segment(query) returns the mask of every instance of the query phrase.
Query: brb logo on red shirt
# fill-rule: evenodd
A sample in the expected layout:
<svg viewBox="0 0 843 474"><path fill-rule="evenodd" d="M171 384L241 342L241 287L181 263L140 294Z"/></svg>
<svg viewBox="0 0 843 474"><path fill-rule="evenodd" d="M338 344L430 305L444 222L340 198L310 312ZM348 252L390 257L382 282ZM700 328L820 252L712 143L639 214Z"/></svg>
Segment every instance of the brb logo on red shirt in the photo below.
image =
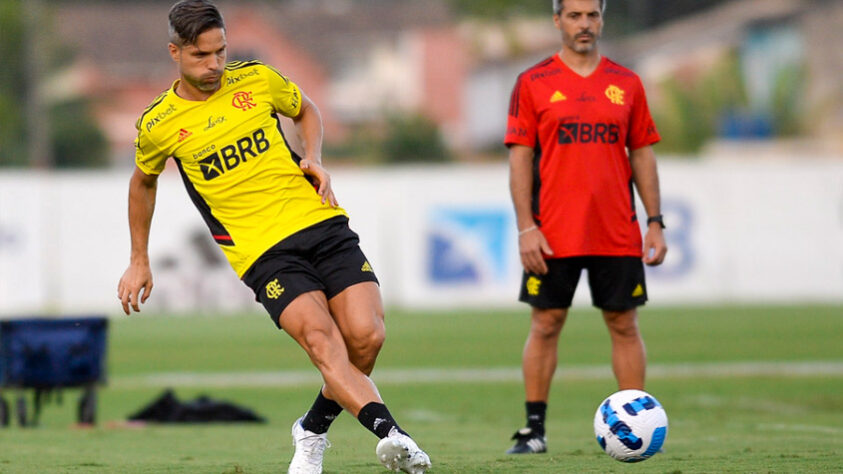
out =
<svg viewBox="0 0 843 474"><path fill-rule="evenodd" d="M563 123L559 125L558 142L560 145L581 143L582 144L595 143L612 144L616 144L619 139L620 128L617 124L595 123L575 123Z"/></svg>

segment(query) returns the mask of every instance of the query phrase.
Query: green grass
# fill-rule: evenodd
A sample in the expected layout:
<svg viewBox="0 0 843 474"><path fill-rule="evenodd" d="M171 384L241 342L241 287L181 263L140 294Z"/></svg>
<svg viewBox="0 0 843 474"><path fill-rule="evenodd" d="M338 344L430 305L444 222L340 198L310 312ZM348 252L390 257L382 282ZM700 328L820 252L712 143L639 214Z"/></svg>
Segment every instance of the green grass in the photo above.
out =
<svg viewBox="0 0 843 474"><path fill-rule="evenodd" d="M666 472L843 472L843 345L843 306L776 307L647 308L642 311L641 323L652 368L705 364L817 362L839 367L831 373L772 377L768 375L653 376L646 389L658 397L671 420L664 453L636 466L617 463L601 452L593 439L592 418L598 403L616 388L612 377L566 375L566 369L607 367L609 343L602 320L594 309L573 311L560 341L560 378L554 382L548 413L549 454L516 458L501 454L510 446L508 436L523 423L523 388L518 380L495 382L450 381L412 384L383 381L379 389L394 415L431 455L437 473ZM309 370L310 364L299 347L260 313L226 317L158 317L145 315L114 319L109 331L109 385L99 390L99 426L92 429L73 428L77 391L65 390L63 404L51 403L43 409L40 427L23 429L16 426L0 430L0 473L93 472L282 473L292 453L288 426L309 406L318 386L175 387L178 397L188 399L202 393L250 407L270 420L266 425L128 427L119 422L161 393L163 386L139 386L124 382L148 374L172 372L216 373ZM395 312L387 315L388 338L377 367L385 374L394 369L517 368L528 324L526 311L469 311L434 313ZM325 459L325 473L383 472L373 454L376 439L347 414L337 420L329 433L332 444ZM5 391L5 399L12 399L16 393Z"/></svg>

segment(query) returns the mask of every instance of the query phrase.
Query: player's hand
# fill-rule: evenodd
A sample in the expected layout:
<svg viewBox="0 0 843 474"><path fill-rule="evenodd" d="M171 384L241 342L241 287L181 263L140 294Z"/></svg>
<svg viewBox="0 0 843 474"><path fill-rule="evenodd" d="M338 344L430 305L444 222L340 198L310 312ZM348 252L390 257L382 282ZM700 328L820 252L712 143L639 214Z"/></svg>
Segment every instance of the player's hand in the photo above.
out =
<svg viewBox="0 0 843 474"><path fill-rule="evenodd" d="M323 204L327 202L333 207L337 207L338 203L331 186L330 174L316 161L309 159L302 159L299 164L300 168L308 175L313 177L316 181L318 187L317 192L320 197Z"/></svg>
<svg viewBox="0 0 843 474"><path fill-rule="evenodd" d="M522 265L527 272L542 275L548 273L548 268L545 260L545 256L552 256L553 252L540 229L536 228L519 235L519 248Z"/></svg>
<svg viewBox="0 0 843 474"><path fill-rule="evenodd" d="M662 228L656 224L650 226L647 231L644 239L643 258L643 263L650 266L656 266L661 264L664 260L668 249L667 248Z"/></svg>
<svg viewBox="0 0 843 474"><path fill-rule="evenodd" d="M130 307L136 312L140 312L139 304L146 302L150 295L153 287L152 274L148 264L130 264L118 283L118 297L121 301L124 313L130 315Z"/></svg>

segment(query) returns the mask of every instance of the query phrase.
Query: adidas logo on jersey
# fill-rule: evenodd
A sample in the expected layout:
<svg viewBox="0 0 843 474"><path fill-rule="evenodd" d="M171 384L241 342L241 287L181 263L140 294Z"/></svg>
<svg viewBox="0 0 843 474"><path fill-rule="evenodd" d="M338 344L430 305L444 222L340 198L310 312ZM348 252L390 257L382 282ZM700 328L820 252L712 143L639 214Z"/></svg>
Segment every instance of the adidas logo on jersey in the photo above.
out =
<svg viewBox="0 0 843 474"><path fill-rule="evenodd" d="M558 90L550 97L550 102L553 103L567 100L567 97L559 91Z"/></svg>

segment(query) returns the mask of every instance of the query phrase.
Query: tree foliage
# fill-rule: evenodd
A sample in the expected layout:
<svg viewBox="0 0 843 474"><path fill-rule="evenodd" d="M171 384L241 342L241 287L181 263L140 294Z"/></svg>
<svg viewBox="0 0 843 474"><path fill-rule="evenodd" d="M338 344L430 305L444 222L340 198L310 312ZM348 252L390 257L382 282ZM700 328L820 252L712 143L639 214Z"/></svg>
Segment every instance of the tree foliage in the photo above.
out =
<svg viewBox="0 0 843 474"><path fill-rule="evenodd" d="M31 88L35 86L35 81L30 79L27 70L27 34L24 13L24 0L0 0L0 56L4 64L0 71L0 166L26 166L32 161L28 155L28 140L48 140L55 167L101 166L107 163L106 139L92 117L89 101L80 97L76 97L46 104L50 137L39 137L30 132L27 125L27 98L31 96ZM54 74L66 63L68 56L52 38L47 37L44 42L48 49L41 60L45 63L47 77ZM39 34L48 34L52 29L45 26L38 28ZM47 19L41 18L42 23L48 23Z"/></svg>
<svg viewBox="0 0 843 474"><path fill-rule="evenodd" d="M653 27L676 18L711 7L730 0L604 0L606 4L606 16L608 20L605 26L605 32L610 35L627 34ZM503 20L516 16L552 16L552 0L447 0L458 16L499 20Z"/></svg>
<svg viewBox="0 0 843 474"><path fill-rule="evenodd" d="M331 156L331 160L359 164L395 164L418 163L438 163L452 161L453 155L449 152L436 123L417 112L393 112L385 112L385 119L376 123L361 124L353 130L348 139L340 143L325 144L325 155Z"/></svg>
<svg viewBox="0 0 843 474"><path fill-rule="evenodd" d="M17 0L0 0L0 56L4 64L0 69L0 165L5 164L21 165L26 163L25 111L20 99L26 92L23 71L25 66L21 42L24 33L21 6Z"/></svg>
<svg viewBox="0 0 843 474"><path fill-rule="evenodd" d="M653 115L662 137L659 150L682 153L697 153L706 142L717 135L721 122L727 114L746 109L747 97L737 55L733 53L724 57L704 74L691 80L681 80L673 76L659 86L665 96L653 106Z"/></svg>
<svg viewBox="0 0 843 474"><path fill-rule="evenodd" d="M442 162L449 161L451 157L444 143L438 127L434 122L420 114L411 114L407 115L394 115L388 118L385 137L382 144L382 155L385 162L392 163L423 162Z"/></svg>

